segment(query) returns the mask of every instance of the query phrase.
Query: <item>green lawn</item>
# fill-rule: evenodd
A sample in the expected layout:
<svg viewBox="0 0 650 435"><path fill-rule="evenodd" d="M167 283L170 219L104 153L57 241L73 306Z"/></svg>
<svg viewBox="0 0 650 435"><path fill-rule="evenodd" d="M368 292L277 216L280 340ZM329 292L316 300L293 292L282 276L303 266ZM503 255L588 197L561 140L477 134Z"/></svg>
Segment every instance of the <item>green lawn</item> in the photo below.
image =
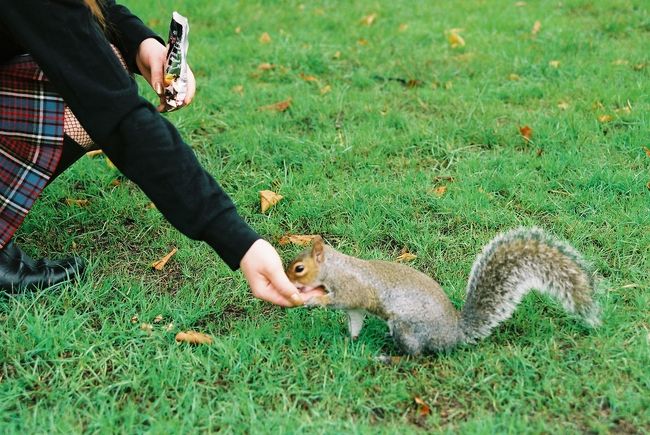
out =
<svg viewBox="0 0 650 435"><path fill-rule="evenodd" d="M476 254L496 233L521 225L538 225L573 243L602 275L603 327L591 332L545 297L529 295L512 318L481 343L435 357L404 358L389 366L375 361L376 355L395 353L381 321L371 318L357 342L349 341L342 312L280 309L252 298L241 274L231 272L206 245L186 239L167 224L135 185L123 179L100 158L85 158L47 190L20 230L16 241L33 255L59 256L73 251L91 261L90 273L82 282L16 298L0 297L0 432L250 432L383 433L430 431L541 433L578 432L644 433L650 431L650 189L650 138L650 5L644 0L483 1L447 2L295 1L125 0L125 4L163 35L174 8L191 20L190 58L199 86L193 106L168 116L235 201L242 215L289 260L302 248L276 245L282 234L321 234L340 251L366 258L394 259L405 248L417 255L412 265L438 279L457 306L462 306L467 277ZM174 333L190 328L213 335L214 345L193 347L175 344ZM276 190L285 198L267 214L259 213L259 190ZM173 247L180 249L161 273L149 266ZM293 104L285 113L258 109L290 98ZM446 31L457 28L466 45L452 49ZM89 199L88 207L66 206L65 198ZM533 129L530 142L519 133L524 125ZM140 329L141 323L154 324L151 334ZM375 13L371 26L362 20ZM429 414L414 398L429 405ZM259 42L264 31L272 40Z"/></svg>

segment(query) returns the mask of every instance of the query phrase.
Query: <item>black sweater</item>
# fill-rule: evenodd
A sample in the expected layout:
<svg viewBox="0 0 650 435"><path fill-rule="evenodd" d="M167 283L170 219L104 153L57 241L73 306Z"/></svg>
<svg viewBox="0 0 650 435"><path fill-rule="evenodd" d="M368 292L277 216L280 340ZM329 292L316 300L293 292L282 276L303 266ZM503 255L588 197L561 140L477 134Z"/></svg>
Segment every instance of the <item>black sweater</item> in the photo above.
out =
<svg viewBox="0 0 650 435"><path fill-rule="evenodd" d="M30 53L94 141L126 176L140 186L170 223L190 238L207 242L232 269L236 269L247 250L259 237L239 216L232 201L211 176L199 164L193 152L183 141L174 126L158 113L152 105L138 95L136 82L126 73L113 53L107 38L81 0L0 0L0 38L0 62L21 53ZM108 36L124 55L130 68L135 72L135 58L140 42L149 37L160 39L126 8L111 1L103 1L109 31Z"/></svg>

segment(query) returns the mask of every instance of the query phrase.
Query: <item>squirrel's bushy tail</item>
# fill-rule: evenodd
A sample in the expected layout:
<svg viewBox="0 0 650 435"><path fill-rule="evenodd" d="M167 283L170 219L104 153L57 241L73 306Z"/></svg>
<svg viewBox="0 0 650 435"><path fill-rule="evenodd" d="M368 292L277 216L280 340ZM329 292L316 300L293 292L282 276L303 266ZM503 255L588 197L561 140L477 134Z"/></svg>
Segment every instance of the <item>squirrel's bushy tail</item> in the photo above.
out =
<svg viewBox="0 0 650 435"><path fill-rule="evenodd" d="M467 288L467 299L461 313L461 328L466 340L470 342L488 336L494 327L510 317L521 300L530 290L535 289L552 296L562 303L567 311L580 315L589 326L599 326L599 307L593 299L595 289L595 282L587 264L580 254L571 246L554 238L537 228L519 228L497 236L487 245L474 263Z"/></svg>

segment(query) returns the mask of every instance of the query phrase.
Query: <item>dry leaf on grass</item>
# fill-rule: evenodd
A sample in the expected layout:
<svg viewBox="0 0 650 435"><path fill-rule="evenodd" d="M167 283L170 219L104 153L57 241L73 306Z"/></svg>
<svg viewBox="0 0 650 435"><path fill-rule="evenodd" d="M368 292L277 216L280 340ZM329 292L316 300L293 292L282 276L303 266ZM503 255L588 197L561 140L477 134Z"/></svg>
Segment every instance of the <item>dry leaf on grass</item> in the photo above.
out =
<svg viewBox="0 0 650 435"><path fill-rule="evenodd" d="M133 315L135 316L132 316L131 320L130 320L132 324L133 324L137 323L139 319L137 315Z"/></svg>
<svg viewBox="0 0 650 435"><path fill-rule="evenodd" d="M513 81L518 81L520 80L520 76L518 74L512 73L508 76L508 80Z"/></svg>
<svg viewBox="0 0 650 435"><path fill-rule="evenodd" d="M361 22L363 25L370 26L374 23L377 17L377 15L376 13L372 13L372 14L366 16L361 19Z"/></svg>
<svg viewBox="0 0 650 435"><path fill-rule="evenodd" d="M153 325L148 323L143 323L140 325L140 329L145 332L150 333L153 331Z"/></svg>
<svg viewBox="0 0 650 435"><path fill-rule="evenodd" d="M266 63L261 63L257 68L258 70L265 71L273 70L276 67L273 64L265 62Z"/></svg>
<svg viewBox="0 0 650 435"><path fill-rule="evenodd" d="M569 107L569 103L565 101L560 101L557 105L558 108L562 110L567 110Z"/></svg>
<svg viewBox="0 0 650 435"><path fill-rule="evenodd" d="M364 38L360 38L359 40L358 38L357 44L361 46L367 46L369 42L369 41Z"/></svg>
<svg viewBox="0 0 650 435"><path fill-rule="evenodd" d="M435 197L440 198L446 193L447 187L446 185L440 185L433 189L433 193Z"/></svg>
<svg viewBox="0 0 650 435"><path fill-rule="evenodd" d="M300 235L288 234L283 236L279 239L278 243L283 246L288 244L292 244L300 246L306 246L311 245L312 241L319 235Z"/></svg>
<svg viewBox="0 0 650 435"><path fill-rule="evenodd" d="M405 250L404 249L400 255L396 257L396 261L403 262L409 262L415 260L418 256Z"/></svg>
<svg viewBox="0 0 650 435"><path fill-rule="evenodd" d="M314 75L309 75L302 73L299 74L299 75L302 80L309 82L313 82L318 81L317 77L313 76Z"/></svg>
<svg viewBox="0 0 650 435"><path fill-rule="evenodd" d="M86 152L86 156L87 156L91 158L99 156L103 154L103 151L101 150L94 150Z"/></svg>
<svg viewBox="0 0 650 435"><path fill-rule="evenodd" d="M263 44L267 44L271 42L271 38L268 32L264 32L259 38L259 42Z"/></svg>
<svg viewBox="0 0 650 435"><path fill-rule="evenodd" d="M321 95L324 95L330 92L331 92L332 88L330 85L324 85L320 90Z"/></svg>
<svg viewBox="0 0 650 435"><path fill-rule="evenodd" d="M527 125L520 127L519 129L521 136L526 140L524 141L528 142L532 140L533 131L532 128Z"/></svg>
<svg viewBox="0 0 650 435"><path fill-rule="evenodd" d="M644 150L647 156L650 157L650 148L646 147L644 147Z"/></svg>
<svg viewBox="0 0 650 435"><path fill-rule="evenodd" d="M613 117L612 116L608 114L603 114L605 115L601 115L598 117L598 121L602 123L606 123L612 121Z"/></svg>
<svg viewBox="0 0 650 435"><path fill-rule="evenodd" d="M213 340L209 335L194 331L186 331L184 332L180 332L176 334L175 339L178 342L183 342L193 344L212 344Z"/></svg>
<svg viewBox="0 0 650 435"><path fill-rule="evenodd" d="M178 250L175 246L171 251L162 258L159 260L152 263L152 268L156 269L154 270L162 271L165 266L167 263L171 258Z"/></svg>
<svg viewBox="0 0 650 435"><path fill-rule="evenodd" d="M451 29L448 31L447 38L451 48L457 48L465 46L465 42L463 38L461 37L459 33L462 29Z"/></svg>
<svg viewBox="0 0 650 435"><path fill-rule="evenodd" d="M421 417L425 417L429 415L431 411L429 406L424 400L417 396L413 399L418 406L418 415Z"/></svg>
<svg viewBox="0 0 650 435"><path fill-rule="evenodd" d="M549 61L549 66L553 68L559 68L560 64L560 61L556 60L553 60Z"/></svg>
<svg viewBox="0 0 650 435"><path fill-rule="evenodd" d="M264 111L270 111L283 112L289 109L292 103L292 98L287 98L289 99L285 100L272 104L259 107L259 109L257 110Z"/></svg>
<svg viewBox="0 0 650 435"><path fill-rule="evenodd" d="M534 37L536 36L541 29L541 23L538 19L534 24L531 31L531 35Z"/></svg>
<svg viewBox="0 0 650 435"><path fill-rule="evenodd" d="M284 197L270 190L264 190L259 192L260 194L260 198L261 212L264 213L273 206L277 204Z"/></svg>
<svg viewBox="0 0 650 435"><path fill-rule="evenodd" d="M84 207L89 205L89 200L85 199L77 199L67 198L66 197L65 202L68 206L75 206Z"/></svg>
<svg viewBox="0 0 650 435"><path fill-rule="evenodd" d="M153 323L159 323L163 320L163 316L161 315L157 315L154 319Z"/></svg>

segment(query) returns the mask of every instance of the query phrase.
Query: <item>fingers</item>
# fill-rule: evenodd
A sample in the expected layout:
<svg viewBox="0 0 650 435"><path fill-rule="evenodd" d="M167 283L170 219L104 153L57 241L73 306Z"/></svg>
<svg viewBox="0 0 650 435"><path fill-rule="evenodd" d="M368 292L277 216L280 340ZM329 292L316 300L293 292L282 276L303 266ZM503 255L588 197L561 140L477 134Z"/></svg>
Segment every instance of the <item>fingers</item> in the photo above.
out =
<svg viewBox="0 0 650 435"><path fill-rule="evenodd" d="M187 70L187 91L186 96L183 102L183 106L190 104L194 96L196 89L196 84L194 75L188 65Z"/></svg>
<svg viewBox="0 0 650 435"><path fill-rule="evenodd" d="M304 304L304 301L296 287L293 285L284 272L281 267L274 269L271 273L270 277L271 284L278 292L281 295L286 299L290 300L293 306L299 306Z"/></svg>

